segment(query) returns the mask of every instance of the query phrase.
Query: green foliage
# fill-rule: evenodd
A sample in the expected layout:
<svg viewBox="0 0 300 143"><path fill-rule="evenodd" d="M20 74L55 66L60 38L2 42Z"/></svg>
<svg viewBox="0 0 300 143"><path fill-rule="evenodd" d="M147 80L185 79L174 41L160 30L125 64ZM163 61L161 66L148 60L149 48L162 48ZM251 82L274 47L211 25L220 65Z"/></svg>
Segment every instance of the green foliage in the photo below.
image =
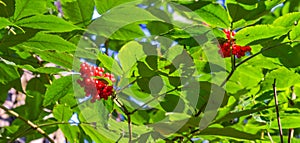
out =
<svg viewBox="0 0 300 143"><path fill-rule="evenodd" d="M270 142L270 137L276 142L280 141L276 114L273 84L275 80L278 97L281 123L283 130L283 138L287 141L289 129L295 129L295 136L299 135L300 123L299 125L300 65L300 24L299 1L295 0L226 0L224 6L213 0L194 1L178 0L168 1L146 0L61 0L55 5L54 0L0 0L0 104L7 102L7 92L12 88L26 95L25 104L8 109L15 118L11 125L2 127L0 133L0 142L14 142L19 138L25 137L27 142L44 137L60 129L69 142L188 142L192 140L216 142ZM101 99L92 104L86 92L95 90L91 88L84 89L78 83L81 61L101 67L115 75L116 83L101 76L100 80L113 86L114 92L107 100ZM231 42L243 46L251 46L251 51L240 58L233 56L229 58L222 58L218 55L219 47L227 38L222 29L237 31ZM24 73L28 73L32 76L28 81L24 81ZM94 8L101 16L93 20ZM294 137L293 141L300 141Z"/></svg>
<svg viewBox="0 0 300 143"><path fill-rule="evenodd" d="M66 76L53 81L53 84L47 88L47 90L45 94L45 98L43 104L43 106L47 106L52 104L54 103L61 98L70 92L72 92L73 91L72 86L72 77L70 76Z"/></svg>
<svg viewBox="0 0 300 143"><path fill-rule="evenodd" d="M83 26L85 27L89 25L90 24L93 13L94 5L94 1L92 0L76 0L74 1L62 0L61 3L62 4L63 16L71 22L76 25Z"/></svg>
<svg viewBox="0 0 300 143"><path fill-rule="evenodd" d="M20 19L25 17L39 14L43 14L47 10L46 5L46 0L35 1L29 0L16 0L15 3L14 20L20 20Z"/></svg>
<svg viewBox="0 0 300 143"><path fill-rule="evenodd" d="M37 15L31 17L25 18L16 22L17 25L21 27L24 27L38 29L45 30L53 32L68 32L70 31L79 29L78 27L62 19L52 15Z"/></svg>
<svg viewBox="0 0 300 143"><path fill-rule="evenodd" d="M205 6L195 11L202 19L204 21L208 24L212 26L220 27L221 28L225 28L225 29L230 27L230 23L229 19L228 14L223 7L219 4L210 4Z"/></svg>

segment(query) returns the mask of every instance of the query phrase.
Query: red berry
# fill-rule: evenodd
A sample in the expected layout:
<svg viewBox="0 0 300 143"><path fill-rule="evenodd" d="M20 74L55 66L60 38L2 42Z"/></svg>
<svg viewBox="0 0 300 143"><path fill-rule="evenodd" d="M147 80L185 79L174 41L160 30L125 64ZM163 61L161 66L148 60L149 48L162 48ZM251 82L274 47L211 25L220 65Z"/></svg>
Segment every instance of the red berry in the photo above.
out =
<svg viewBox="0 0 300 143"><path fill-rule="evenodd" d="M104 68L101 67L91 66L86 63L82 63L80 66L80 69L81 77L83 80L78 79L77 81L80 86L83 87L86 94L86 96L92 96L91 102L93 103L94 102L103 98L105 99L103 100L107 100L109 96L113 94L113 88L112 86L108 86L107 83L100 80L96 78L92 78L95 76L98 77L107 78L113 82L115 82L115 79L113 74L107 73L102 73L104 72Z"/></svg>
<svg viewBox="0 0 300 143"><path fill-rule="evenodd" d="M229 57L231 57L231 54L235 55L238 58L240 58L245 55L246 52L250 52L251 51L251 47L249 46L245 46L243 47L235 44L234 40L232 40L235 35L235 34L234 30L232 33L231 31L227 29L223 29L223 31L225 34L228 40L219 46L220 50L218 51L220 55L224 58Z"/></svg>

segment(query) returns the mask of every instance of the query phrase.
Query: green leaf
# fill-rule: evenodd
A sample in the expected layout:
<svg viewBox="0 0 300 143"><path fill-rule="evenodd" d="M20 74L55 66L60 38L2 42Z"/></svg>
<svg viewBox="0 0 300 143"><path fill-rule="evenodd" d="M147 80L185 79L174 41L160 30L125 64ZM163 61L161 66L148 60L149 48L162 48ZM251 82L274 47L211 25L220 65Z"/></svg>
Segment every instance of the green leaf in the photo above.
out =
<svg viewBox="0 0 300 143"><path fill-rule="evenodd" d="M1 17L0 18L0 29L5 28L7 26L13 25L8 19Z"/></svg>
<svg viewBox="0 0 300 143"><path fill-rule="evenodd" d="M150 69L150 67L146 65L146 63L138 61L137 62L137 66L139 75L142 77L152 77L157 74L156 73L154 70Z"/></svg>
<svg viewBox="0 0 300 143"><path fill-rule="evenodd" d="M15 9L15 1L13 0L0 0L3 2L1 3L0 4L0 17L3 17L8 18L12 16L13 16Z"/></svg>
<svg viewBox="0 0 300 143"><path fill-rule="evenodd" d="M188 118L187 118L183 120L169 121L160 122L153 124L149 124L148 126L152 127L157 132L162 135L171 135L178 131L183 126L188 122Z"/></svg>
<svg viewBox="0 0 300 143"><path fill-rule="evenodd" d="M290 34L289 32L290 36L289 34L291 40L300 40L300 32L299 34L300 28L300 24L297 25L291 29ZM300 22L299 20L298 22ZM299 17L300 19L300 16Z"/></svg>
<svg viewBox="0 0 300 143"><path fill-rule="evenodd" d="M79 120L91 123L97 123L97 125L105 127L109 125L107 124L110 112L108 111L103 103L104 102L98 102L93 104L88 107L86 107L83 109L81 111L79 115Z"/></svg>
<svg viewBox="0 0 300 143"><path fill-rule="evenodd" d="M27 48L35 48L41 50L54 50L63 52L68 51L74 51L76 50L76 46L73 44L56 35L41 33L37 33L34 37L18 45L20 46L24 46Z"/></svg>
<svg viewBox="0 0 300 143"><path fill-rule="evenodd" d="M26 98L26 106L25 110L26 114L26 117L28 117L28 120L36 120L39 116L39 115L42 111L42 104L46 88L45 86L46 82L44 74L42 77L38 78L34 78L30 80L27 84L26 89L26 94L28 95ZM31 110L34 109L36 110Z"/></svg>
<svg viewBox="0 0 300 143"><path fill-rule="evenodd" d="M232 27L235 29L240 27L244 27L248 25L254 24L255 22L259 20L259 18L268 13L269 13L272 8L277 5L283 2L284 0L261 1L256 1L236 0L226 0L226 5L228 9L228 11L232 19L233 23Z"/></svg>
<svg viewBox="0 0 300 143"><path fill-rule="evenodd" d="M133 41L131 41L124 45L119 52L118 57L120 61L122 68L124 72L124 73L128 73L133 67L137 62L139 60L144 56L146 56L143 50L143 49L142 45L137 42Z"/></svg>
<svg viewBox="0 0 300 143"><path fill-rule="evenodd" d="M252 140L260 139L260 135L258 134L251 134L246 132L240 131L231 127L219 128L214 127L210 127L205 129L200 132L200 135L214 135L227 137L231 137L239 139L243 139Z"/></svg>
<svg viewBox="0 0 300 143"><path fill-rule="evenodd" d="M230 23L228 15L226 11L220 4L216 4L212 3L212 4L207 5L195 11L206 23L214 27L227 28L229 28L230 27Z"/></svg>
<svg viewBox="0 0 300 143"><path fill-rule="evenodd" d="M5 84L11 81L20 77L20 76L15 67L11 65L8 65L2 62L0 58L0 83Z"/></svg>
<svg viewBox="0 0 300 143"><path fill-rule="evenodd" d="M300 60L295 60L299 58L300 52L300 44L297 44L297 46L295 42L295 44L292 48L290 44L288 44L279 46L270 50L265 51L261 54L266 57L270 57L274 58L279 59L280 63L284 65L285 67L290 68L294 68L299 66L300 64Z"/></svg>
<svg viewBox="0 0 300 143"><path fill-rule="evenodd" d="M251 26L243 29L237 32L235 36L236 42L239 45L246 45L254 41L264 39L269 38L286 34L289 31L285 28L280 26L266 25L258 25L254 26Z"/></svg>
<svg viewBox="0 0 300 143"><path fill-rule="evenodd" d="M152 35L161 35L159 34L165 33L172 29L173 27L174 26L168 23L164 23L159 21L152 21L147 23L147 27Z"/></svg>
<svg viewBox="0 0 300 143"><path fill-rule="evenodd" d="M299 123L300 118L299 114L295 115L291 114L291 115L280 116L281 126L282 124L282 129L289 129L296 128L300 128L300 121ZM274 119L271 123L271 128L274 129L278 129L278 124L276 119Z"/></svg>
<svg viewBox="0 0 300 143"><path fill-rule="evenodd" d="M215 119L217 120L213 123L219 123L232 120L236 118L237 118L248 115L261 111L265 110L266 109L274 107L275 106L262 106L264 107L260 107L253 109L249 109L241 111L229 113L224 116L219 118L220 119Z"/></svg>
<svg viewBox="0 0 300 143"><path fill-rule="evenodd" d="M25 18L21 20L16 22L15 24L21 27L25 27L37 29L45 30L53 32L67 32L75 30L80 30L80 28L66 21L61 18L51 15L37 15L27 18Z"/></svg>
<svg viewBox="0 0 300 143"><path fill-rule="evenodd" d="M115 7L122 4L133 1L135 0L94 0L96 5L96 8L99 14L102 14L106 12L114 7Z"/></svg>
<svg viewBox="0 0 300 143"><path fill-rule="evenodd" d="M73 112L69 106L64 106L66 105L57 104L59 105L55 105L55 107L53 109L53 115L58 121L62 121L67 122L69 121L73 114Z"/></svg>
<svg viewBox="0 0 300 143"><path fill-rule="evenodd" d="M130 37L125 38L130 39L137 38L135 34L130 34L131 32L135 33L135 30L141 30L140 28L138 29L133 26L132 28L130 25L139 23L137 22L148 21L161 21L160 19L154 16L149 12L132 4L128 4L121 7L116 7L112 9L107 13L103 14L100 18L96 19L89 27L89 31L105 37L108 38L114 33L119 30L121 30L124 26L124 32L129 34ZM138 32L137 35L139 35Z"/></svg>
<svg viewBox="0 0 300 143"><path fill-rule="evenodd" d="M114 142L113 140L109 139L105 136L104 136L94 128L90 125L86 125L82 124L81 123L80 128L84 129L83 130L94 142L101 143L101 142L110 143Z"/></svg>
<svg viewBox="0 0 300 143"><path fill-rule="evenodd" d="M39 1L33 0L14 0L16 1L15 8L14 19L17 20L21 19L21 18L33 15L42 14L47 11L46 6L46 0L37 0Z"/></svg>
<svg viewBox="0 0 300 143"><path fill-rule="evenodd" d="M73 60L77 60L75 59L73 59L72 55L65 53L53 51L44 51L38 50L33 49L32 51L38 55L45 61L50 62L63 67L65 68L72 69L73 65L72 67L73 63ZM74 61L74 62L79 63L79 61Z"/></svg>
<svg viewBox="0 0 300 143"><path fill-rule="evenodd" d="M35 68L31 65L17 65L15 66L21 69L25 69L28 70L32 72L40 73L53 74L58 73L64 71L63 69L55 67L43 67Z"/></svg>
<svg viewBox="0 0 300 143"><path fill-rule="evenodd" d="M72 76L65 76L67 77L62 77L53 81L52 85L49 87L48 88L46 92L45 97L43 104L43 106L47 106L53 103L54 103L61 98L67 94L72 91Z"/></svg>
<svg viewBox="0 0 300 143"><path fill-rule="evenodd" d="M55 67L39 67L41 68L37 68L36 71L37 72L39 73L52 74L58 73L64 71L63 69Z"/></svg>
<svg viewBox="0 0 300 143"><path fill-rule="evenodd" d="M16 34L18 35L10 34L5 36L5 38L10 39L8 40L2 40L0 43L0 48L1 46L0 51L4 53L5 53L10 50L6 48L11 47L19 44L26 41L31 38L35 36L34 35L38 32L36 29L30 29L24 28L25 34L24 32L18 33Z"/></svg>
<svg viewBox="0 0 300 143"><path fill-rule="evenodd" d="M59 127L62 131L64 135L70 143L71 142L76 143L80 142L79 135L81 134L80 131L80 130L78 126L74 126L69 124L63 124L59 125Z"/></svg>
<svg viewBox="0 0 300 143"><path fill-rule="evenodd" d="M138 23L134 23L129 25L124 26L110 36L109 38L115 40L125 40L123 41L133 40L134 38L138 38L146 36L145 35Z"/></svg>
<svg viewBox="0 0 300 143"><path fill-rule="evenodd" d="M181 104L184 105L184 102L179 96L171 94L166 94L162 103L161 101L160 104L165 111L168 112L181 112L179 113L183 112L179 110L177 106ZM173 110L177 107L176 111Z"/></svg>
<svg viewBox="0 0 300 143"><path fill-rule="evenodd" d="M91 22L94 9L94 0L75 0L71 1L67 0L62 0L60 1L62 6L63 16L74 24L84 27L88 26L90 23Z"/></svg>
<svg viewBox="0 0 300 143"><path fill-rule="evenodd" d="M296 22L297 24L300 19L300 12L292 12L294 13L289 13L282 16L276 19L273 23L274 26L281 26L286 28L290 28L295 25Z"/></svg>
<svg viewBox="0 0 300 143"><path fill-rule="evenodd" d="M123 72L118 63L118 62L111 57L110 57L105 54L101 53L99 54L98 55L98 59L104 66L106 68L113 73L117 74L118 75L122 75Z"/></svg>
<svg viewBox="0 0 300 143"><path fill-rule="evenodd" d="M68 106L73 107L77 106L77 99L76 99L74 94L68 94L66 95L60 99L59 100L60 105L61 104L68 105ZM76 92L75 90L74 92Z"/></svg>
<svg viewBox="0 0 300 143"><path fill-rule="evenodd" d="M288 70L290 69L284 68L283 67L272 71L266 75L263 82L261 84L261 91L272 90L272 84L274 83L274 79L276 79L276 86L277 90L281 90L288 89L292 86L300 81L300 76L292 71Z"/></svg>
<svg viewBox="0 0 300 143"><path fill-rule="evenodd" d="M247 89L251 89L259 84L260 82L263 78L263 73L260 71L263 70L258 68L258 67L250 65L242 65L240 69L239 67L235 72L231 79L234 82L238 82L239 84L239 86L244 87Z"/></svg>

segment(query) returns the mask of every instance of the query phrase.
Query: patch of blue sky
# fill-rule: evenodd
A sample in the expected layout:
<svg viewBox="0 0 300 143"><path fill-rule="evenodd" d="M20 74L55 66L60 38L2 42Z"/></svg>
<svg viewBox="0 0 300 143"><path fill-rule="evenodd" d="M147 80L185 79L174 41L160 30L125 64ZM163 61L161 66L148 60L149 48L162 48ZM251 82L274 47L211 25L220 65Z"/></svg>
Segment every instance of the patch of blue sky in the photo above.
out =
<svg viewBox="0 0 300 143"><path fill-rule="evenodd" d="M94 8L94 10L92 18L93 20L98 18L102 16L97 12L96 8Z"/></svg>

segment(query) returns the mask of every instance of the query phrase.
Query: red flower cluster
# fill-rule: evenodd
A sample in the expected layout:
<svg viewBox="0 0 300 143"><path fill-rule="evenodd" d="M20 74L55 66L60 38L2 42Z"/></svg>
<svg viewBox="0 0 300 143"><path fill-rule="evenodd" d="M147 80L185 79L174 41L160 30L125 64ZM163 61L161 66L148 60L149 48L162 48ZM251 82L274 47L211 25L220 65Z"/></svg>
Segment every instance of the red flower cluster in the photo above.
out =
<svg viewBox="0 0 300 143"><path fill-rule="evenodd" d="M84 90L86 94L86 96L92 96L91 102L95 102L97 100L101 100L99 99L104 98L106 101L108 98L108 96L112 95L113 91L113 86L109 86L107 81L104 79L102 78L106 78L112 81L113 82L115 82L115 79L113 74L108 73L104 73L104 68L94 66L90 66L90 65L86 63L83 63L79 66L81 67L80 70L82 80L78 79L77 82L81 85L79 86L84 87Z"/></svg>
<svg viewBox="0 0 300 143"><path fill-rule="evenodd" d="M227 41L222 44L221 44L219 48L220 48L219 52L223 58L230 57L231 57L231 54L236 55L237 58L239 58L243 56L245 56L246 51L247 52L249 52L251 51L251 47L249 46L240 46L235 43L233 39L235 34L235 32L231 32L230 30L225 29L222 31L226 34L227 40Z"/></svg>

